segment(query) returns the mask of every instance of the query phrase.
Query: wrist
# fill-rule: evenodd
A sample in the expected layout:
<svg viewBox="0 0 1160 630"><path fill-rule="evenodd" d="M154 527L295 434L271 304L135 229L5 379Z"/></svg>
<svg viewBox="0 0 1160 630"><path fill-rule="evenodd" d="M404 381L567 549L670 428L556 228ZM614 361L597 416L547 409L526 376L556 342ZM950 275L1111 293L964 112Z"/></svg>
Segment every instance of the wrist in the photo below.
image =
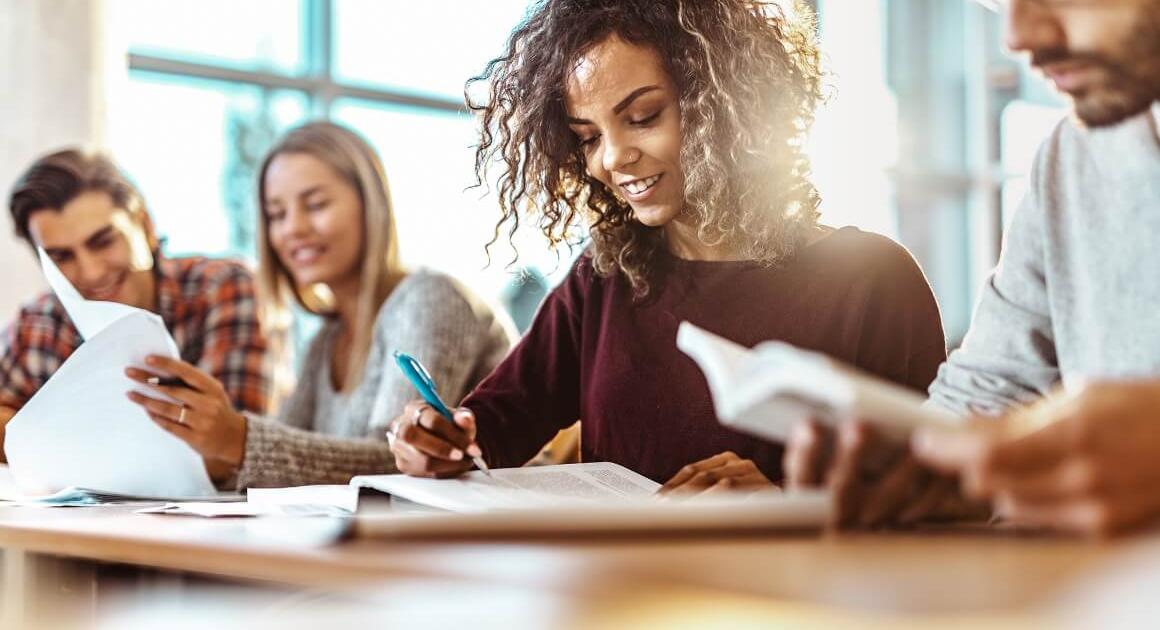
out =
<svg viewBox="0 0 1160 630"><path fill-rule="evenodd" d="M248 420L244 414L240 413L236 413L236 420L230 424L235 428L227 442L226 447L222 455L222 459L233 467L235 470L240 469L244 461L246 448L246 441Z"/></svg>

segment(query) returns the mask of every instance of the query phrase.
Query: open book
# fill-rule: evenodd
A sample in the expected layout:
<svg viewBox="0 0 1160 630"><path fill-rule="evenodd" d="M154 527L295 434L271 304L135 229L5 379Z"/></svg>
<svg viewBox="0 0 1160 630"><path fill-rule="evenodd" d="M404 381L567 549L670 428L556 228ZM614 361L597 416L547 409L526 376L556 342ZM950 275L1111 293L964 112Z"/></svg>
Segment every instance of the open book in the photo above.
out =
<svg viewBox="0 0 1160 630"><path fill-rule="evenodd" d="M87 488L98 493L147 497L203 497L217 495L199 455L189 446L154 423L142 408L125 397L130 389L154 397L161 396L124 376L125 367L142 364L149 353L178 358L178 349L159 315L118 303L85 300L41 250L40 257L46 278L85 341L8 423L4 447L14 480L22 493L29 495L48 495L68 489Z"/></svg>
<svg viewBox="0 0 1160 630"><path fill-rule="evenodd" d="M951 426L958 424L958 418L949 412L923 405L925 397L919 393L870 375L818 353L806 351L782 342L763 342L751 350L683 321L678 330L677 345L682 351L693 358L706 376L716 413L722 423L737 430L776 441L786 441L795 424L811 419L833 426L853 420L866 421L897 437L905 437L917 426L928 424Z"/></svg>
<svg viewBox="0 0 1160 630"><path fill-rule="evenodd" d="M375 489L395 497L447 511L361 516L355 521L355 532L360 535L410 537L479 536L542 534L580 534L642 532L675 532L815 529L825 525L831 511L827 493L789 493L724 494L716 497L661 499L655 495L660 485L619 465L603 462L492 470L492 478L476 470L457 479L428 479L397 475L356 476L350 484Z"/></svg>

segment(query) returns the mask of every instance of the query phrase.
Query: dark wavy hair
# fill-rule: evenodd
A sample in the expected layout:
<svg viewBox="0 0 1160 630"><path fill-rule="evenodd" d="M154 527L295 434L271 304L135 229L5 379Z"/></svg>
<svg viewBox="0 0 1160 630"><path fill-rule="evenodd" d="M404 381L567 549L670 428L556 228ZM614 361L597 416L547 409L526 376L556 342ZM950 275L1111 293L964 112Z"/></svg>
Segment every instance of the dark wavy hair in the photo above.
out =
<svg viewBox="0 0 1160 630"><path fill-rule="evenodd" d="M564 87L574 64L591 48L613 34L631 44L657 49L678 89L682 131L681 161L685 180L685 212L697 220L699 238L706 244L730 244L746 258L774 265L792 254L818 222L820 197L810 180L810 165L802 145L822 96L822 75L813 14L799 3L746 0L540 0L510 36L504 54L490 62L481 74L467 82L467 106L483 118L475 159L477 184L484 183L493 167L500 167L495 185L502 214L488 248L497 242L505 228L510 242L523 219L535 222L554 248L568 241L581 219L589 220L590 254L597 272L605 276L619 269L639 296L647 295L662 242L661 230L637 222L629 205L587 173L583 151L567 123ZM477 82L487 85L487 102L474 102L470 93Z"/></svg>

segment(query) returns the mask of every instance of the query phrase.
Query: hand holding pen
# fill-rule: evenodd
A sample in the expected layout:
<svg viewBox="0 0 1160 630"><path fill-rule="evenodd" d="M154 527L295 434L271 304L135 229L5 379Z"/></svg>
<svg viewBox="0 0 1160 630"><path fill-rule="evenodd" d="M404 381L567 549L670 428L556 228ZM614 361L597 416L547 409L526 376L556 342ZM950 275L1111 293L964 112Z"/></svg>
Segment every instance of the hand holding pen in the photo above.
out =
<svg viewBox="0 0 1160 630"><path fill-rule="evenodd" d="M467 409L452 410L439 398L435 384L429 374L418 361L408 355L396 352L395 359L401 371L416 388L424 400L408 403L401 415L392 421L387 436L400 471L414 476L433 477L454 477L470 469L473 463L484 473L490 475L479 447L475 442L476 430L474 415Z"/></svg>

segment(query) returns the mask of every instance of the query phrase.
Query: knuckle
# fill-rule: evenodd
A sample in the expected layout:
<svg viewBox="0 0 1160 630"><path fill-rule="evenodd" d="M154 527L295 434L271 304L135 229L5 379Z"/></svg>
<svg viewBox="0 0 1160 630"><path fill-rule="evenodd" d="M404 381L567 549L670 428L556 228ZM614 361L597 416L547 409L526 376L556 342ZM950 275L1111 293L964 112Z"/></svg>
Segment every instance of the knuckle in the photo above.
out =
<svg viewBox="0 0 1160 630"><path fill-rule="evenodd" d="M1101 468L1089 459L1076 460L1072 467L1072 484L1074 489L1082 493L1088 493L1096 491L1101 488L1103 479L1102 478Z"/></svg>
<svg viewBox="0 0 1160 630"><path fill-rule="evenodd" d="M1089 507L1085 525L1091 532L1099 534L1108 534L1115 531L1117 523L1116 512L1113 506L1107 501L1096 501Z"/></svg>

